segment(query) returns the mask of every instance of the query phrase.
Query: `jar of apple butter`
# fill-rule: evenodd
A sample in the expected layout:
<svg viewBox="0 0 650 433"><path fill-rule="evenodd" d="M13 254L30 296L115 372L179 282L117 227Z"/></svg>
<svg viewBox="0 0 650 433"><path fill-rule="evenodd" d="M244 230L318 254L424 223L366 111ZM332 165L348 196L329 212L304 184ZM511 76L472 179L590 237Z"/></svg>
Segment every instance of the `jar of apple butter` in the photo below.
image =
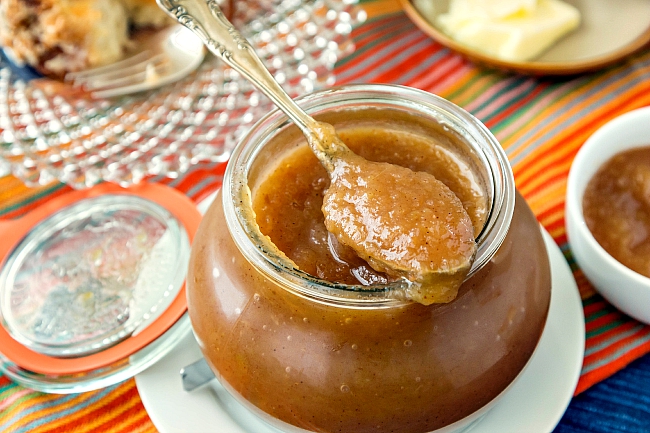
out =
<svg viewBox="0 0 650 433"><path fill-rule="evenodd" d="M385 161L434 174L460 198L473 222L478 248L474 263L456 298L448 303L423 305L410 299L405 283L375 271L337 244L322 226L322 194L330 180L306 147L304 136L279 111L266 116L247 135L232 154L221 191L204 217L194 242L187 281L189 314L200 348L220 382L242 403L281 431L426 433L437 430L452 431L465 427L485 413L527 365L540 338L546 319L550 298L550 268L537 219L516 190L507 157L490 131L466 111L435 95L406 87L382 85L354 85L318 92L298 101L315 118L332 124L351 150L370 160Z"/></svg>

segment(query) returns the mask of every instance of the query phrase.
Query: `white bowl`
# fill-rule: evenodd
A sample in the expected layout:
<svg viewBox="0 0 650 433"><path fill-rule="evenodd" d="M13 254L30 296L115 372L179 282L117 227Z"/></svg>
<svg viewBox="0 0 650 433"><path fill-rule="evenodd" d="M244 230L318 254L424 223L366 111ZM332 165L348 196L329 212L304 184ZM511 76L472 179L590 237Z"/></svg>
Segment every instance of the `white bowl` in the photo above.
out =
<svg viewBox="0 0 650 433"><path fill-rule="evenodd" d="M579 151L571 167L568 179L566 203L566 216L567 234L574 257L586 276L602 296L621 311L638 320L650 324L650 279L624 266L603 249L593 236L586 224L583 214L583 195L589 181L603 164L616 154L629 149L646 146L650 146L650 106L632 111L614 119L603 126L590 137Z"/></svg>

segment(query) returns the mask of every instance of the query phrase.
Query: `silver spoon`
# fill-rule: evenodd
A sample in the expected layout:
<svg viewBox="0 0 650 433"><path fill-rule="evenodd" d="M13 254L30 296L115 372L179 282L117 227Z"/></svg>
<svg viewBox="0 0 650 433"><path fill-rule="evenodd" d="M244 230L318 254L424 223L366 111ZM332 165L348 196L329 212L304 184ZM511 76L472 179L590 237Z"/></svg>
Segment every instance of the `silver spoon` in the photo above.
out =
<svg viewBox="0 0 650 433"><path fill-rule="evenodd" d="M230 23L219 8L216 0L156 0L161 8L200 37L209 50L246 78L275 103L303 132L311 149L328 173L331 181L324 199L323 211L327 229L336 236L339 242L349 246L375 269L403 279L408 282L407 295L419 303L448 302L455 298L458 288L469 271L476 251L472 223L460 201L448 187L430 174L412 171L395 165L368 161L352 152L340 139L332 126L315 120L299 107L282 88L265 67L250 44ZM458 241L450 251L450 238ZM415 234L418 238L404 239Z"/></svg>

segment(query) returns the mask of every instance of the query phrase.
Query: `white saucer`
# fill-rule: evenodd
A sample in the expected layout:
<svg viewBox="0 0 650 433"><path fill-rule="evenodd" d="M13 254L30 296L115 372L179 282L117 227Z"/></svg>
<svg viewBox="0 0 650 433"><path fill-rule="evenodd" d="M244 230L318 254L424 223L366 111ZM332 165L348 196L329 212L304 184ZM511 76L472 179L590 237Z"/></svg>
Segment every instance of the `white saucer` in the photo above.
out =
<svg viewBox="0 0 650 433"><path fill-rule="evenodd" d="M527 368L497 404L481 419L472 426L471 433L519 433L523 431L551 432L559 421L570 401L579 377L583 359L585 339L585 327L583 311L578 289L569 267L560 251L548 233L544 232L552 270L552 295L548 320L539 345ZM187 432L192 433L282 433L250 413L237 402L214 380L207 385L189 393L182 390L179 370L197 359L202 355L191 333L179 342L177 347L156 364L136 376L136 384L145 407L154 424L161 433Z"/></svg>

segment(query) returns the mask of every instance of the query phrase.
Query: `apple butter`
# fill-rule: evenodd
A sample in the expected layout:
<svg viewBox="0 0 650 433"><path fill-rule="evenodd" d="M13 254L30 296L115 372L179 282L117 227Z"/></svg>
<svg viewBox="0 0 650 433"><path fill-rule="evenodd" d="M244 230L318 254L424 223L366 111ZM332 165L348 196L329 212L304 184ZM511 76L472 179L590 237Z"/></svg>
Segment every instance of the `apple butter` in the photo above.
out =
<svg viewBox="0 0 650 433"><path fill-rule="evenodd" d="M338 130L338 135L354 153L334 163L335 188L331 185L327 174L308 147L300 148L284 158L255 194L254 208L261 229L299 268L328 281L352 284L393 281L394 268L378 274L386 266L379 260L373 259L372 254L392 260L414 262L412 271L403 273L410 281L417 281L426 266L433 271L433 277L409 287L409 295L418 302L426 304L451 301L467 273L476 249L474 238L482 229L487 206L486 197L463 189L463 172L453 155L445 155L441 150L428 152L435 144L405 130L363 128ZM395 164L368 159L388 154L402 155ZM438 170L442 179L453 180L450 184L464 200L460 199L449 187L435 177L421 175L426 173L435 175ZM348 247L352 243L361 244L367 253L361 254ZM388 195L375 192L376 182L382 182L377 188L393 192ZM475 213L471 219L463 204ZM348 241L344 244L337 241L342 237ZM357 259L360 254L365 260Z"/></svg>
<svg viewBox="0 0 650 433"><path fill-rule="evenodd" d="M650 278L650 147L641 147L622 152L614 156L603 165L589 182L583 197L583 211L586 223L597 242L620 263L642 275Z"/></svg>
<svg viewBox="0 0 650 433"><path fill-rule="evenodd" d="M375 432L426 433L452 424L460 429L477 419L518 376L530 359L544 329L550 298L550 268L538 222L517 191L505 154L485 127L463 110L431 94L398 86L360 85L321 92L302 102L317 119L332 124L352 150L370 161L391 163L432 173L455 193L469 216L478 248L473 266L454 301L429 305L413 302L402 282L373 269L327 234L321 209L329 178L305 145L303 135L278 112L262 120L233 152L220 193L206 214L193 243L187 282L189 316L202 352L219 380L239 401L268 422L286 432Z"/></svg>

